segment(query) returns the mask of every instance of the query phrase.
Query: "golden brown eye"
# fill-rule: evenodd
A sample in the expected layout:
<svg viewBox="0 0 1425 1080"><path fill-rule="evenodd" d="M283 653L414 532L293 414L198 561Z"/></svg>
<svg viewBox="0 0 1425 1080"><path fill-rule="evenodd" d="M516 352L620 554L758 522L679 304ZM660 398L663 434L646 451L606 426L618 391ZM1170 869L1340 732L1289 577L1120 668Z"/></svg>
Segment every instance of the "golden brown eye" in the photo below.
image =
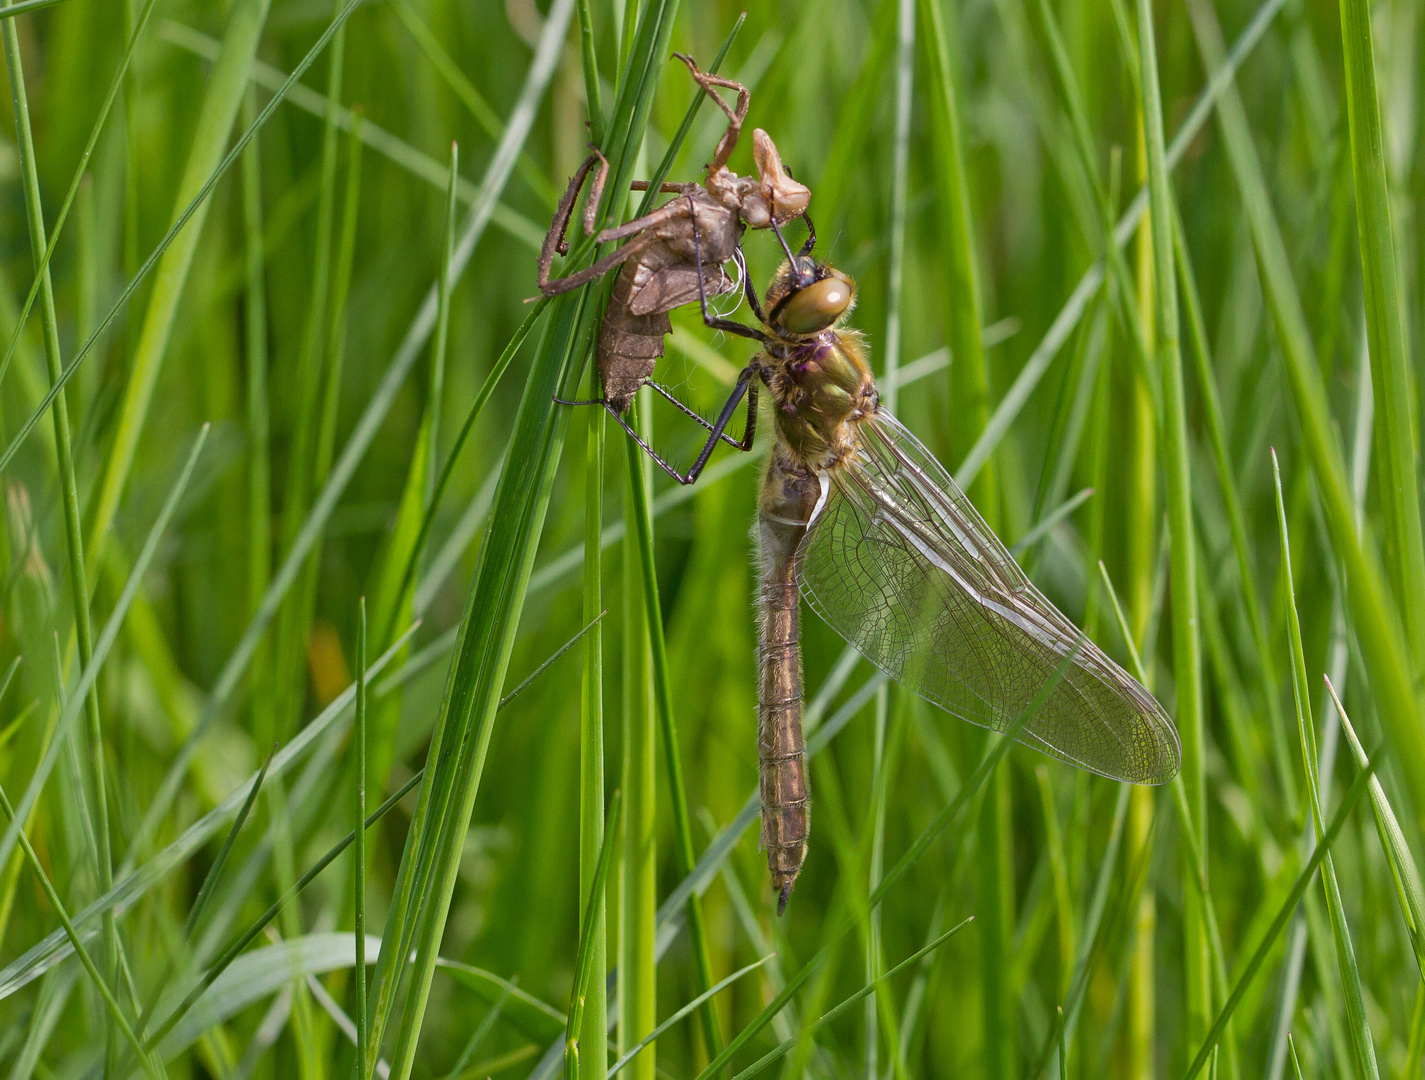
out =
<svg viewBox="0 0 1425 1080"><path fill-rule="evenodd" d="M831 271L830 275L802 289L788 299L783 308L779 320L787 332L797 335L815 334L833 325L848 309L854 296L854 287L849 278L836 271Z"/></svg>

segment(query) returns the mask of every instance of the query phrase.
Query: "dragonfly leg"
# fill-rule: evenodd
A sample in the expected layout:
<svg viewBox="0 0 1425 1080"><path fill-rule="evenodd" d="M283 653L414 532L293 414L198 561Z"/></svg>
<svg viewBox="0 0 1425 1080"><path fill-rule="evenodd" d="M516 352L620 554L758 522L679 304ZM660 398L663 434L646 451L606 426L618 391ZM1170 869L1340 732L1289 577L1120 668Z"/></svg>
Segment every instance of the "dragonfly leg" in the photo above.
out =
<svg viewBox="0 0 1425 1080"><path fill-rule="evenodd" d="M684 62L688 67L693 78L724 113L728 119L728 126L718 145L712 163L707 167L710 174L725 166L737 144L741 128L750 104L750 92L746 86L731 80L699 70L694 60L685 54L676 53L672 54ZM714 91L712 87L721 87L737 91L737 103L735 109L731 107Z"/></svg>
<svg viewBox="0 0 1425 1080"><path fill-rule="evenodd" d="M659 238L654 233L646 233L632 239L609 255L586 268L561 279L550 281L546 278L540 281L541 292L547 297L563 294L597 279L640 253Z"/></svg>
<svg viewBox="0 0 1425 1080"><path fill-rule="evenodd" d="M549 283L553 257L556 252L562 256L568 254L567 228L578 194L595 163L599 162L599 169L592 183L584 214L584 225L586 234L592 234L595 214L607 178L608 162L598 150L594 149L573 176L556 209L554 217L541 249L538 281L543 291Z"/></svg>
<svg viewBox="0 0 1425 1080"><path fill-rule="evenodd" d="M711 425L709 438L687 474L681 474L648 444L623 416L605 402L605 407L623 429L671 478L684 485L691 485L700 477L715 447L724 436L725 430L744 395L748 396L748 418L743 440L732 444L742 451L750 450L755 436L757 389L754 377L757 368L750 366L740 374L738 382L716 421Z"/></svg>
<svg viewBox="0 0 1425 1080"><path fill-rule="evenodd" d="M817 237L814 225L809 215L804 212L802 216L807 225L810 234L800 250L799 255L803 257L810 255L815 247Z"/></svg>
<svg viewBox="0 0 1425 1080"><path fill-rule="evenodd" d="M650 379L645 384L661 395L676 408L706 430L712 431L715 425L681 401L666 388ZM730 446L741 449L743 444L724 432L719 436L723 442Z"/></svg>
<svg viewBox="0 0 1425 1080"><path fill-rule="evenodd" d="M597 238L599 243L605 243L629 237L671 219L691 212L691 201L688 209L685 210L680 200L672 200L642 217L631 220L621 225L608 228L599 233ZM689 187L695 189L698 185L674 185L674 190L687 196Z"/></svg>

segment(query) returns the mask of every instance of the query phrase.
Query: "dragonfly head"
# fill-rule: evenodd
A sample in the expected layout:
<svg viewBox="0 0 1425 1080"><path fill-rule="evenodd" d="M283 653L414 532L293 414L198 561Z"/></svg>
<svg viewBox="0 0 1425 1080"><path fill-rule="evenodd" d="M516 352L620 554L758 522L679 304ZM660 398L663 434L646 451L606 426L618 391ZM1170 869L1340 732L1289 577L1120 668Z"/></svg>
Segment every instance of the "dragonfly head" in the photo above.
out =
<svg viewBox="0 0 1425 1080"><path fill-rule="evenodd" d="M855 283L848 275L808 255L799 254L781 266L767 292L765 299L768 325L778 334L793 339L812 337L834 326L853 309L855 301Z"/></svg>

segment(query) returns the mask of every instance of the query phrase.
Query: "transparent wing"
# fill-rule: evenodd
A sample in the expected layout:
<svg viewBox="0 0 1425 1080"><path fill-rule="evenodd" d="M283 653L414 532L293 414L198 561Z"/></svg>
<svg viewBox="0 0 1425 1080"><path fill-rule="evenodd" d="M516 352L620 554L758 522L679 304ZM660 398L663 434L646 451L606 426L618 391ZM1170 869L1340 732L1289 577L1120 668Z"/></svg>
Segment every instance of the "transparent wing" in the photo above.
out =
<svg viewBox="0 0 1425 1080"><path fill-rule="evenodd" d="M1181 754L1177 733L1160 704L1135 680L1088 640L1033 586L946 471L911 433L883 410L860 425L863 451L854 463L830 472L827 492L799 549L799 579L804 595L823 619L882 669L927 700L972 723L998 730L1009 728L1070 655L1073 663L1019 737L1021 741L1081 768L1116 779L1139 783L1166 783L1177 771Z"/></svg>

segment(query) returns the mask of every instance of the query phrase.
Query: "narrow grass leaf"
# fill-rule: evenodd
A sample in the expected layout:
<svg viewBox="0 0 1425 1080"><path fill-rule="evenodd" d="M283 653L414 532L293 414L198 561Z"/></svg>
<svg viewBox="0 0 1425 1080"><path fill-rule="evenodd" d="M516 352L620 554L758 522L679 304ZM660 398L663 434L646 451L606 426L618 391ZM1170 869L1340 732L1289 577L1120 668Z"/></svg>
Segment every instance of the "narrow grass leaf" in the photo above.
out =
<svg viewBox="0 0 1425 1080"><path fill-rule="evenodd" d="M1390 867L1402 913L1418 966L1425 980L1425 893L1415 861L1395 814L1377 777L1371 777L1370 794L1379 838ZM1327 676L1326 685L1334 704L1358 766L1364 767L1366 760L1365 752L1348 717L1335 688Z"/></svg>
<svg viewBox="0 0 1425 1080"><path fill-rule="evenodd" d="M1418 487L1414 395L1415 377L1409 354L1388 187L1388 167L1377 88L1371 6L1364 0L1339 0L1346 90L1346 104L1367 330L1375 400L1378 404L1375 432L1377 469L1380 477L1380 503L1385 523L1388 577L1413 655L1413 670L1417 679L1425 668L1425 553Z"/></svg>
<svg viewBox="0 0 1425 1080"><path fill-rule="evenodd" d="M1391 602L1373 540L1357 531L1352 491L1302 305L1240 96L1233 85L1218 99L1218 114L1224 145L1246 214L1264 296L1277 336L1301 430L1302 441L1310 459L1335 553L1345 566L1352 621L1382 716L1416 806L1425 808L1425 732L1418 720L1418 701L1399 615ZM1212 7L1201 0L1189 0L1188 9L1209 76L1217 81L1228 69L1222 60L1221 33Z"/></svg>
<svg viewBox="0 0 1425 1080"><path fill-rule="evenodd" d="M1307 782L1309 802L1319 845L1323 846L1324 819L1315 732L1310 717L1310 702L1300 626L1294 590L1290 544L1278 462L1273 449L1272 456L1282 564L1287 592L1287 620L1293 660L1292 671L1299 737ZM1345 1001L1346 1017L1357 1069L1362 1077L1374 1080L1379 1074L1355 951L1352 944L1332 858L1327 851L1322 862L1322 877Z"/></svg>

